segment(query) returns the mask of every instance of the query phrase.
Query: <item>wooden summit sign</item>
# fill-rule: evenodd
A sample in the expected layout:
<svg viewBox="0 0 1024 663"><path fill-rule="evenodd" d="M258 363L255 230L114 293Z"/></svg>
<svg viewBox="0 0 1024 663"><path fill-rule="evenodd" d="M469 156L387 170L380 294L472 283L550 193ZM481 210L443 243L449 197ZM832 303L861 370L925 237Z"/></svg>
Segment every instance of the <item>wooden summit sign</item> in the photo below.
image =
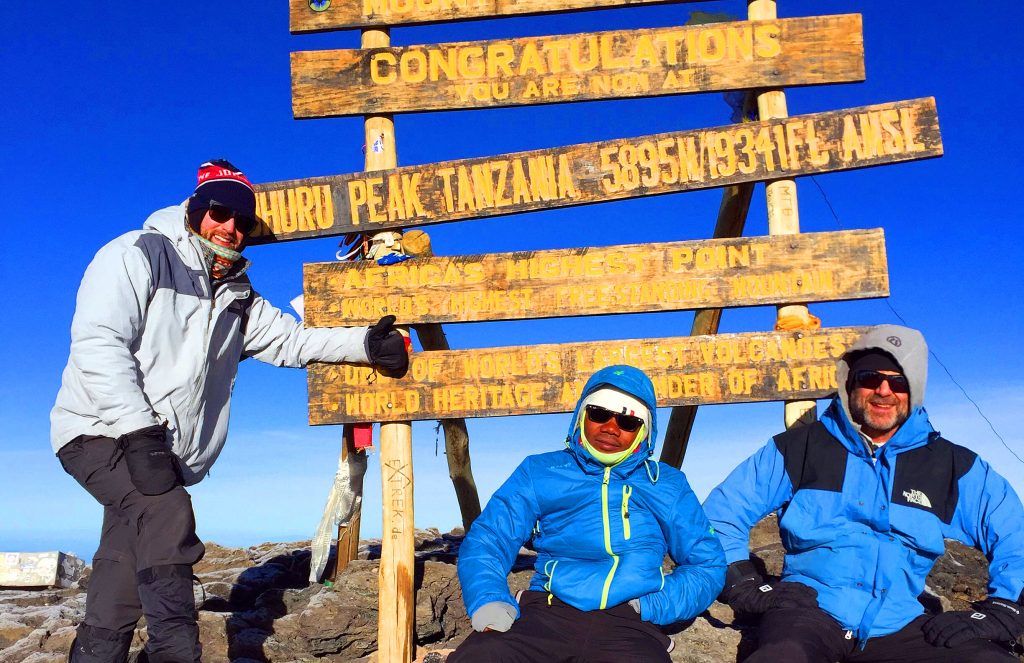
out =
<svg viewBox="0 0 1024 663"><path fill-rule="evenodd" d="M257 185L257 215L264 221L249 239L250 244L331 236L501 215L844 170L941 156L943 149L933 97L713 128L674 132L478 158Z"/></svg>
<svg viewBox="0 0 1024 663"><path fill-rule="evenodd" d="M700 0L290 0L290 29L292 33L310 32L357 27L452 21L477 18L552 13L624 6L692 2Z"/></svg>
<svg viewBox="0 0 1024 663"><path fill-rule="evenodd" d="M311 327L373 324L384 315L396 314L399 324L443 323L663 311L883 297L889 294L883 233L882 229L786 236L741 238L419 259L383 266L371 261L314 263L304 265L305 321Z"/></svg>
<svg viewBox="0 0 1024 663"><path fill-rule="evenodd" d="M293 114L298 118L539 104L611 98L644 97L709 91L864 81L864 62L860 14L821 17L718 23L694 26L367 49L302 51L291 53Z"/></svg>
<svg viewBox="0 0 1024 663"><path fill-rule="evenodd" d="M604 366L623 363L643 369L654 382L659 406L693 405L822 398L836 391L835 361L867 328L851 327L789 332L749 333L545 345L413 353L409 373L400 381L373 374L372 368L316 363L307 367L311 425L372 421L397 421L551 413L572 411L588 376Z"/></svg>

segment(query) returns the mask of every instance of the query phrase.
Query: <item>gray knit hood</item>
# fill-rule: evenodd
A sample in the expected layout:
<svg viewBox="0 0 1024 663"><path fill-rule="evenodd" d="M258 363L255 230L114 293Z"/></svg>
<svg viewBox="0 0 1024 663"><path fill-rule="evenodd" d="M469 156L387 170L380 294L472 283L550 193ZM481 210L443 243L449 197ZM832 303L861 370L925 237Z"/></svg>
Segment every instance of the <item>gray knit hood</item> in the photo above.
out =
<svg viewBox="0 0 1024 663"><path fill-rule="evenodd" d="M838 394L844 410L851 421L847 385L850 367L848 361L851 356L865 350L874 349L880 350L891 356L900 366L910 385L910 409L914 410L923 406L927 378L928 350L924 337L919 331L901 326L885 324L873 327L852 344L837 362L837 374Z"/></svg>

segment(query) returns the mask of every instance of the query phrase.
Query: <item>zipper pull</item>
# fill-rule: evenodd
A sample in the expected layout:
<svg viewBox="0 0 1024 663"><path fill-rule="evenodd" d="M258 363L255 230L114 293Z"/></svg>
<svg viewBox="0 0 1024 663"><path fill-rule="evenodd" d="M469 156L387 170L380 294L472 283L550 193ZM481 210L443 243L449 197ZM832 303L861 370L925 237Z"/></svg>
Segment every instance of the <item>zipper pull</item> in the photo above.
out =
<svg viewBox="0 0 1024 663"><path fill-rule="evenodd" d="M853 631L851 630L847 630L845 634L845 639L848 640L852 640L853 635Z"/></svg>
<svg viewBox="0 0 1024 663"><path fill-rule="evenodd" d="M603 485L607 486L609 484L611 468L607 467L604 472Z"/></svg>

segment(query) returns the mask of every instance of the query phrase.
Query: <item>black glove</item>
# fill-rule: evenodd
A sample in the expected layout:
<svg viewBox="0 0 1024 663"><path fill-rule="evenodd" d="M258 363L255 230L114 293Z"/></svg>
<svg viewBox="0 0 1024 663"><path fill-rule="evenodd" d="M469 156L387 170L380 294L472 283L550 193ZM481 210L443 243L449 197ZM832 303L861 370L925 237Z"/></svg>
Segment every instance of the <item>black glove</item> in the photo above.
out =
<svg viewBox="0 0 1024 663"><path fill-rule="evenodd" d="M369 328L366 334L364 344L370 363L380 369L382 373L390 377L399 378L406 374L409 364L409 357L406 349L404 337L394 327L395 315L388 315L383 317L374 325Z"/></svg>
<svg viewBox="0 0 1024 663"><path fill-rule="evenodd" d="M151 496L160 495L169 491L181 482L180 470L176 456L172 453L166 427L162 425L154 425L125 434L118 439L118 443L123 452L130 478L133 484L140 493Z"/></svg>
<svg viewBox="0 0 1024 663"><path fill-rule="evenodd" d="M984 601L973 604L974 611L952 611L936 615L923 624L922 629L927 641L932 645L953 648L973 639L983 639L1000 642L1013 642L1024 633L1024 608L1014 601L998 598L989 598Z"/></svg>
<svg viewBox="0 0 1024 663"><path fill-rule="evenodd" d="M760 615L772 608L817 607L817 592L812 588L797 582L786 582L768 583L756 570L753 564L746 559L729 565L726 577L726 587L722 597L734 611L748 615Z"/></svg>

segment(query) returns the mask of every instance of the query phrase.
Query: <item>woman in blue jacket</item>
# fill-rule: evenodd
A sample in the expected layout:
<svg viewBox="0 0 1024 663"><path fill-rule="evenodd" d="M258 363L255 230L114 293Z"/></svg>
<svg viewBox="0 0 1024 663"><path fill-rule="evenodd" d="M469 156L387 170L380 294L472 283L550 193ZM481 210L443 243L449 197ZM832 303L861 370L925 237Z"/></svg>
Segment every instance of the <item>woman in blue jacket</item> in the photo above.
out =
<svg viewBox="0 0 1024 663"><path fill-rule="evenodd" d="M475 630L449 661L668 661L672 643L656 626L691 619L708 607L724 586L724 552L682 472L651 460L656 433L654 388L648 377L635 367L619 365L600 370L587 381L572 418L564 450L528 456L492 498L470 530L461 549L458 569L466 607ZM532 537L537 557L529 591L513 598L506 577L521 546ZM667 552L678 566L665 574L662 563Z"/></svg>

